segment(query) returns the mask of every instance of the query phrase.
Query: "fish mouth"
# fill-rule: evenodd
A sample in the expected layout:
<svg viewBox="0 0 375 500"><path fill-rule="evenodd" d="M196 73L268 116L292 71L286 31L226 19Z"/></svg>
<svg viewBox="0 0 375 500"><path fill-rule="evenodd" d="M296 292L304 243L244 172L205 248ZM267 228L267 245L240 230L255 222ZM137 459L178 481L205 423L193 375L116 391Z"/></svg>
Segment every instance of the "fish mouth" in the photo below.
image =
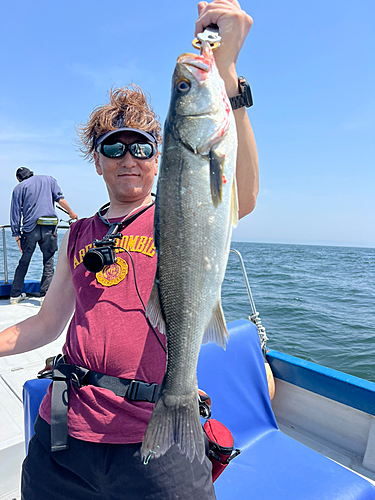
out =
<svg viewBox="0 0 375 500"><path fill-rule="evenodd" d="M206 57L190 53L185 53L178 57L177 63L186 66L190 66L199 70L203 72L208 73L212 66L212 61Z"/></svg>
<svg viewBox="0 0 375 500"><path fill-rule="evenodd" d="M177 64L180 65L185 66L187 70L191 72L198 80L205 80L210 72L212 68L213 64L215 64L213 53L211 48L209 44L203 44L202 50L200 55L191 53L182 53L177 60Z"/></svg>

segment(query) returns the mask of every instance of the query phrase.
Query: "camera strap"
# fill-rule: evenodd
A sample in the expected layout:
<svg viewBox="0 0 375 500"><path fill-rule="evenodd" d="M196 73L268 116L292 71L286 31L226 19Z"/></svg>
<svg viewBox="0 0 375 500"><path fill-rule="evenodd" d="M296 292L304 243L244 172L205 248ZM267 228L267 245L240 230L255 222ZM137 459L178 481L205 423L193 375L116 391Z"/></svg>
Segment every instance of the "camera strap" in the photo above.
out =
<svg viewBox="0 0 375 500"><path fill-rule="evenodd" d="M112 235L117 232L121 232L124 229L143 213L150 208L155 204L154 200L152 203L144 207L135 213L129 216L125 216L123 220L117 223L112 223L105 219L102 213L104 210L108 210L110 206L110 203L105 204L98 210L97 214L100 219L106 226L110 227L110 229L106 236Z"/></svg>
<svg viewBox="0 0 375 500"><path fill-rule="evenodd" d="M97 215L104 224L109 227L107 234L100 240L95 239L93 243L94 247L105 244L113 246L114 245L108 242L112 241L113 242L116 237L121 237L121 231L131 224L133 221L154 205L154 201L140 209L135 213L129 216L125 216L121 221L117 222L109 222L108 218L103 216L102 212L109 209L110 203L105 204L98 210ZM90 271L92 269L87 269Z"/></svg>

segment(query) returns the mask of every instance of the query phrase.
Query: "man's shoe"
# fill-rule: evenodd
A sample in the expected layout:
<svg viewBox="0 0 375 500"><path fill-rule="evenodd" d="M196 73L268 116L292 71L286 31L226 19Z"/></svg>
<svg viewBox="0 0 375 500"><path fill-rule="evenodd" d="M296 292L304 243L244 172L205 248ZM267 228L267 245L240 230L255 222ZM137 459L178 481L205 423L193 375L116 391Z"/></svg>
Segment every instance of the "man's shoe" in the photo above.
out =
<svg viewBox="0 0 375 500"><path fill-rule="evenodd" d="M26 297L26 293L20 293L22 294L16 297L10 297L10 304L16 304L25 299Z"/></svg>

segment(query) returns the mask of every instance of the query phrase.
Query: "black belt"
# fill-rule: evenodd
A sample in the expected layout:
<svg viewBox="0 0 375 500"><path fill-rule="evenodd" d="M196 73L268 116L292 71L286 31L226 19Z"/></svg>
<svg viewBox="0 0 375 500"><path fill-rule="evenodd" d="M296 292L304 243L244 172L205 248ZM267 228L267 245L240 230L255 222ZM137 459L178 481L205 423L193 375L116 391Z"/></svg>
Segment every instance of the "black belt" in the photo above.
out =
<svg viewBox="0 0 375 500"><path fill-rule="evenodd" d="M68 438L68 406L70 383L70 379L73 385L80 389L83 386L91 385L111 390L115 395L126 398L132 401L146 401L151 403L155 403L159 389L159 385L155 383L148 383L141 381L119 378L103 374L76 365L66 364L64 355L59 355L55 357L52 370L45 372L40 372L37 378L51 378L53 381L51 403L51 452L69 449Z"/></svg>

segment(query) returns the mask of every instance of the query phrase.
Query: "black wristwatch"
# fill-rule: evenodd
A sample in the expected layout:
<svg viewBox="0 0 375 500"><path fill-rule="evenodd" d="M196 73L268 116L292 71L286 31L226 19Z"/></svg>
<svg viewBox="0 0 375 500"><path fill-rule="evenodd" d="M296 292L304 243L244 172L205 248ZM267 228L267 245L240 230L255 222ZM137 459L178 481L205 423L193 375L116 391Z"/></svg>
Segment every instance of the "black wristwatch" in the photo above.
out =
<svg viewBox="0 0 375 500"><path fill-rule="evenodd" d="M253 101L250 86L248 82L244 77L240 76L238 79L238 85L240 94L236 96L229 98L233 111L242 107L250 107L253 105Z"/></svg>

